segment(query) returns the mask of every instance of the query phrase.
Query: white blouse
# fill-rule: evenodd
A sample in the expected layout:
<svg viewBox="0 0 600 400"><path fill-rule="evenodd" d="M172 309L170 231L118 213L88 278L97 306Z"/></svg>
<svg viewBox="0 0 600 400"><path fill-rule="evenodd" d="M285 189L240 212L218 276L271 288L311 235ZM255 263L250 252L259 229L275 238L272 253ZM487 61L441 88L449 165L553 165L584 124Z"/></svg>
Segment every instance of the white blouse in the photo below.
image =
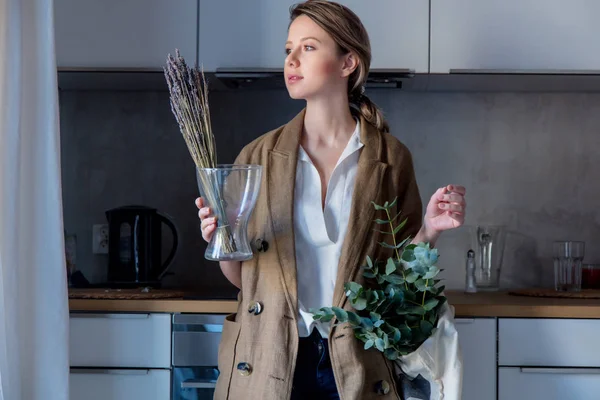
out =
<svg viewBox="0 0 600 400"><path fill-rule="evenodd" d="M315 326L323 338L327 338L329 333L329 323L314 322L309 309L332 306L334 289L342 247L348 224L360 150L363 146L360 140L360 124L358 120L356 127L333 171L328 184L324 209L322 208L320 176L316 168L303 148L300 145L297 164L294 200L294 219L295 251L297 271L299 312L298 327L300 337L308 337Z"/></svg>

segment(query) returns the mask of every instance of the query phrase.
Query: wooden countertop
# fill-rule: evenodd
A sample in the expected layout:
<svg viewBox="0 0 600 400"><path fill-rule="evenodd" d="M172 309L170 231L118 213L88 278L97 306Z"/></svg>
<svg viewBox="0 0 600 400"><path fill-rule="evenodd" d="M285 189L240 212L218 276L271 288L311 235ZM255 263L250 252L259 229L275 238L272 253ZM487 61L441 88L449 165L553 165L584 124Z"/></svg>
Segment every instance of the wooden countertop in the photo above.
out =
<svg viewBox="0 0 600 400"><path fill-rule="evenodd" d="M468 294L458 291L447 291L448 302L455 307L456 317L518 317L541 318L600 318L600 299L571 299L530 297L510 295L506 291L494 292L481 292L474 294ZM204 313L231 313L236 312L237 302L233 300L201 300L167 299L78 299L71 298L69 302L70 311L123 312Z"/></svg>

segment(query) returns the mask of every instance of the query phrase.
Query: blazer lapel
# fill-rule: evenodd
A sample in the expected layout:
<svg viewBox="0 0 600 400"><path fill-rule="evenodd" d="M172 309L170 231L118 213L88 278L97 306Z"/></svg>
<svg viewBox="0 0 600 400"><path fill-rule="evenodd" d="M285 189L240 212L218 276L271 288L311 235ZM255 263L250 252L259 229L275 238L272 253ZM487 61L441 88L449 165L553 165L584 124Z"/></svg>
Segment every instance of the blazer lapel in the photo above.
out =
<svg viewBox="0 0 600 400"><path fill-rule="evenodd" d="M360 266L364 262L360 258L364 252L368 250L369 241L366 235L373 227L375 211L370 201L374 201L379 204L384 175L387 167L386 163L381 162L382 144L381 133L363 118L361 118L361 141L364 145L359 160L347 232L345 237L339 262L336 282L334 291L333 306L341 306L344 300L344 283L351 280Z"/></svg>
<svg viewBox="0 0 600 400"><path fill-rule="evenodd" d="M297 299L297 280L293 222L293 210L298 150L304 122L305 110L302 110L295 118L285 125L273 149L269 153L267 173L268 197L268 207L270 212L273 232L283 279L283 285L289 305L294 310L298 310Z"/></svg>

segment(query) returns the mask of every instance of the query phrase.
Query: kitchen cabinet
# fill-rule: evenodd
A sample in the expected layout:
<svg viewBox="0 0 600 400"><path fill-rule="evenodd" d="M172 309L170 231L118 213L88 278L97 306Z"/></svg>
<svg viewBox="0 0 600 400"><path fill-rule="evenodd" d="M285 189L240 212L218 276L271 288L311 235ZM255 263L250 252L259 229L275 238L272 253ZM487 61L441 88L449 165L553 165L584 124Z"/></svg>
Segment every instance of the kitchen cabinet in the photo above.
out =
<svg viewBox="0 0 600 400"><path fill-rule="evenodd" d="M237 0L200 0L198 49L199 61L207 72L214 71L218 68L283 68L285 53L285 43L287 39L287 29L289 22L289 8L298 1L284 0L255 0L251 1Z"/></svg>
<svg viewBox="0 0 600 400"><path fill-rule="evenodd" d="M121 400L138 399L161 400L170 399L171 377L171 315L150 313L84 313L70 313L69 349L70 357L70 400Z"/></svg>
<svg viewBox="0 0 600 400"><path fill-rule="evenodd" d="M253 1L233 0L200 0L199 36L198 47L199 61L204 67L205 71L214 71L218 68L283 68L289 20L289 8L298 1L280 0L257 0ZM340 2L353 10L361 19L369 34L372 48L372 69L412 69L418 72L428 73L429 3L425 1L391 0L381 0L375 3L362 0L341 0Z"/></svg>
<svg viewBox="0 0 600 400"><path fill-rule="evenodd" d="M500 318L498 327L499 352L498 356L499 370L499 400L517 399L546 400L579 399L594 398L592 394L600 392L600 355L595 350L600 324L600 320L584 319L524 319Z"/></svg>
<svg viewBox="0 0 600 400"><path fill-rule="evenodd" d="M463 360L463 377L462 400L496 400L496 319L492 318L476 318L472 319L460 318L455 318L455 325L459 335L459 339Z"/></svg>
<svg viewBox="0 0 600 400"><path fill-rule="evenodd" d="M411 69L418 73L428 73L429 51L429 2L425 1L393 0L379 0L375 2L370 2L362 0L339 0L340 3L346 5L359 16L369 35L372 53L371 69Z"/></svg>
<svg viewBox="0 0 600 400"><path fill-rule="evenodd" d="M583 369L575 368L545 368L515 367L500 367L499 372L499 400L514 400L518 399L537 400L591 399L596 398L600 392L600 368Z"/></svg>
<svg viewBox="0 0 600 400"><path fill-rule="evenodd" d="M532 366L555 367L600 367L600 352L591 350L595 349L600 328L600 320L582 319L522 319L500 318L498 327L499 349L498 360L500 366Z"/></svg>
<svg viewBox="0 0 600 400"><path fill-rule="evenodd" d="M113 367L144 368L169 368L171 364L170 346L171 342L171 323L169 314L127 314L113 313L107 314L85 313L72 313L70 317L70 338L69 342L70 360L70 365L74 367Z"/></svg>
<svg viewBox="0 0 600 400"><path fill-rule="evenodd" d="M597 17L600 13L600 2L585 0L574 0L567 3L560 0L486 0L431 0L431 42L430 57L432 73L447 73L453 70L501 70L505 72L528 71L555 71L574 72L586 70L600 71L600 52L597 44L600 33L600 26L597 22Z"/></svg>
<svg viewBox="0 0 600 400"><path fill-rule="evenodd" d="M70 400L129 400L133 399L156 400L169 400L171 395L170 370L130 369L71 369L69 381Z"/></svg>
<svg viewBox="0 0 600 400"><path fill-rule="evenodd" d="M174 54L176 48L180 49L182 56L192 64L196 61L198 0L128 0L110 1L88 0L54 0L56 56L58 68L123 68L158 69L165 65L166 58L169 53Z"/></svg>

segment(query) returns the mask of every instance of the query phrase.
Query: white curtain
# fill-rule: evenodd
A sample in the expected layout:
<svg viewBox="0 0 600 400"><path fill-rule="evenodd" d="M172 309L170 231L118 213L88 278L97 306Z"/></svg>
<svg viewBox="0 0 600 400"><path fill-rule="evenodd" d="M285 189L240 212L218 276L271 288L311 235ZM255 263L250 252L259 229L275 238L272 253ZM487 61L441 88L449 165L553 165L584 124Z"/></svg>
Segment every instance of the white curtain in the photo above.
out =
<svg viewBox="0 0 600 400"><path fill-rule="evenodd" d="M0 0L0 400L68 400L68 303L65 262L60 171L58 99L55 56L52 0Z"/></svg>

